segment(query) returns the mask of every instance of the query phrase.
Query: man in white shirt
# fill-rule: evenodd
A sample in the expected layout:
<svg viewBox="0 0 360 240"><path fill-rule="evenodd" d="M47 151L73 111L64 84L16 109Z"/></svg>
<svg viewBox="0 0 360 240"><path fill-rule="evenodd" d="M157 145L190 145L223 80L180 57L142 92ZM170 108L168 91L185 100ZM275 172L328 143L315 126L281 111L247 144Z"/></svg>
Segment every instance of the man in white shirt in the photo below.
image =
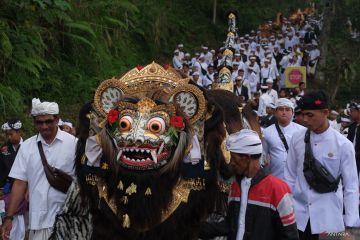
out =
<svg viewBox="0 0 360 240"><path fill-rule="evenodd" d="M295 40L296 41L293 37L293 33L288 33L286 38L285 39L285 47L287 50L290 46L292 49L295 44Z"/></svg>
<svg viewBox="0 0 360 240"><path fill-rule="evenodd" d="M213 55L209 50L208 52L208 47L206 46L202 46L202 50L203 50L202 54L204 55L204 60L207 65L212 64L213 59Z"/></svg>
<svg viewBox="0 0 360 240"><path fill-rule="evenodd" d="M267 115L266 110L266 106L270 103L274 103L272 98L267 94L266 93L268 86L261 86L261 91L262 93L259 100L258 115L258 116L262 117Z"/></svg>
<svg viewBox="0 0 360 240"><path fill-rule="evenodd" d="M200 55L201 54L197 52L193 55L196 55L192 58L191 59L191 66L194 66L196 62L197 62ZM196 70L198 71L201 69Z"/></svg>
<svg viewBox="0 0 360 240"><path fill-rule="evenodd" d="M292 102L288 99L284 98L277 99L276 106L275 115L277 122L266 128L265 128L263 132L264 136L264 152L270 155L270 170L271 174L280 178L284 180L284 169L285 165L290 141L294 133L300 130L304 129L304 127L296 123L292 122L293 117L294 113L294 106Z"/></svg>
<svg viewBox="0 0 360 240"><path fill-rule="evenodd" d="M261 84L265 84L267 79L269 78L274 79L276 79L276 76L274 68L273 70L270 64L271 62L272 61L267 58L266 57L264 61L264 65L261 69Z"/></svg>
<svg viewBox="0 0 360 240"><path fill-rule="evenodd" d="M199 73L201 78L203 78L207 73L208 64L207 63L205 60L205 55L203 54L202 53L199 57L198 61L195 64L196 68L197 66L197 70Z"/></svg>
<svg viewBox="0 0 360 240"><path fill-rule="evenodd" d="M210 64L207 69L207 74L202 77L202 86L206 88L212 87L211 86L214 80L214 66Z"/></svg>
<svg viewBox="0 0 360 240"><path fill-rule="evenodd" d="M254 72L254 68L252 67L248 67L248 72L247 77L249 84L250 89L249 89L251 94L251 98L252 98L254 94L257 90L257 86L259 83L256 73Z"/></svg>
<svg viewBox="0 0 360 240"><path fill-rule="evenodd" d="M336 131L340 131L339 126L337 120L339 116L339 113L337 111L333 110L331 110L328 119L329 117L329 123L331 127L333 127Z"/></svg>
<svg viewBox="0 0 360 240"><path fill-rule="evenodd" d="M182 62L179 55L179 51L177 48L174 52L173 61L172 59L173 63L173 67L176 69L181 69L182 67Z"/></svg>
<svg viewBox="0 0 360 240"><path fill-rule="evenodd" d="M313 43L312 49L310 50L308 60L309 58L307 65L307 72L311 74L315 74L315 70L317 65L317 63L320 58L320 51L317 47L317 43Z"/></svg>
<svg viewBox="0 0 360 240"><path fill-rule="evenodd" d="M287 51L284 51L284 55L279 63L280 67L280 79L279 86L280 88L284 88L285 86L285 70L288 65L291 58L292 57L287 54Z"/></svg>
<svg viewBox="0 0 360 240"><path fill-rule="evenodd" d="M179 53L179 57L180 61L183 61L185 53L184 52L184 45L180 43L179 45L178 43L178 47L177 45Z"/></svg>
<svg viewBox="0 0 360 240"><path fill-rule="evenodd" d="M39 152L38 142L41 142L45 157L50 166L55 167L74 177L73 169L74 165L76 142L75 137L63 131L58 128L59 115L59 109L57 103L51 102L42 102L38 99L33 99L31 114L33 116L35 125L39 133L23 142L14 163L9 176L15 179L11 193L11 199L9 208L6 214L5 221L2 227L2 239L7 240L12 226L12 218L20 202L25 196L27 187L29 191L29 218L30 240L44 240L49 238L55 219L56 213L60 210L64 203L66 195L52 187L47 179Z"/></svg>
<svg viewBox="0 0 360 240"><path fill-rule="evenodd" d="M275 104L278 99L278 95L277 91L273 89L273 79L270 78L266 80L266 84L268 87L266 94L267 94L271 97L273 101L271 101Z"/></svg>
<svg viewBox="0 0 360 240"><path fill-rule="evenodd" d="M253 72L255 73L257 78L257 82L260 82L260 68L257 62L255 61L257 60L255 55L253 55L249 57L249 61L247 61L246 65L246 69L250 68L249 67L253 68ZM247 72L246 76L247 78L250 74L250 72Z"/></svg>
<svg viewBox="0 0 360 240"><path fill-rule="evenodd" d="M350 141L343 136L337 131L330 127L327 117L329 113L327 95L321 91L306 94L297 102L302 111L304 125L308 128L297 132L293 135L289 145L289 150L284 173L285 180L289 185L293 192L295 207L295 215L299 232L300 239L318 239L319 233L336 233L344 231L346 227L352 227L356 226L359 219L359 184L357 175L354 149ZM305 148L307 148L306 154L307 158L305 159ZM306 140L309 144L304 144Z"/></svg>
<svg viewBox="0 0 360 240"><path fill-rule="evenodd" d="M238 75L239 66L239 62L233 62L232 64L232 68L231 79L235 84L235 80Z"/></svg>
<svg viewBox="0 0 360 240"><path fill-rule="evenodd" d="M197 85L202 87L203 86L202 83L202 78L201 80L199 72L196 71L192 73L191 77L193 81L197 83Z"/></svg>

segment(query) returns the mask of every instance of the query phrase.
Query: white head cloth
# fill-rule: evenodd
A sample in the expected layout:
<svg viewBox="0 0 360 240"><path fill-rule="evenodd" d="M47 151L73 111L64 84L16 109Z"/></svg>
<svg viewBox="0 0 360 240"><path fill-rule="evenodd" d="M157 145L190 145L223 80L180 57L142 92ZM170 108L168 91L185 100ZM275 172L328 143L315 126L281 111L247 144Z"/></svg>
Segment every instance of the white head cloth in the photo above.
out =
<svg viewBox="0 0 360 240"><path fill-rule="evenodd" d="M267 104L266 102L266 107L271 107L269 108L275 109L276 108L274 103L272 102L268 102Z"/></svg>
<svg viewBox="0 0 360 240"><path fill-rule="evenodd" d="M236 153L253 155L260 154L263 152L262 144L257 132L254 131L249 129L243 129L238 132L229 135L228 139L226 141L226 146L229 151L232 152Z"/></svg>
<svg viewBox="0 0 360 240"><path fill-rule="evenodd" d="M32 106L31 115L33 116L46 115L51 114L49 115L54 115L59 114L59 108L57 103L53 102L39 102L41 101L37 98L33 98L32 101Z"/></svg>
<svg viewBox="0 0 360 240"><path fill-rule="evenodd" d="M19 120L13 123L11 123L7 122L2 125L1 129L4 131L13 130L17 130L21 129L22 125L21 121Z"/></svg>
<svg viewBox="0 0 360 240"><path fill-rule="evenodd" d="M336 115L340 115L339 114L337 111L333 110L331 110L330 114Z"/></svg>
<svg viewBox="0 0 360 240"><path fill-rule="evenodd" d="M351 121L349 118L345 117L341 117L341 122L350 123Z"/></svg>
<svg viewBox="0 0 360 240"><path fill-rule="evenodd" d="M293 109L294 111L294 104L291 102L292 101L286 98L279 98L276 102L276 108L281 107L288 107Z"/></svg>
<svg viewBox="0 0 360 240"><path fill-rule="evenodd" d="M63 126L67 126L71 128L73 128L73 124L71 122L67 121L63 121Z"/></svg>
<svg viewBox="0 0 360 240"><path fill-rule="evenodd" d="M273 79L269 78L266 80L266 83L273 83L274 82Z"/></svg>

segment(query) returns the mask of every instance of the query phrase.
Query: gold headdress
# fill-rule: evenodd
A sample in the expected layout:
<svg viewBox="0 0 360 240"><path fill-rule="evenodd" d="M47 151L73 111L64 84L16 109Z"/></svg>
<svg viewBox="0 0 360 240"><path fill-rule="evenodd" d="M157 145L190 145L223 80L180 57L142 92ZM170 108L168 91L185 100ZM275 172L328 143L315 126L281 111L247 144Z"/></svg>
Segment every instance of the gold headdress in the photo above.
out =
<svg viewBox="0 0 360 240"><path fill-rule="evenodd" d="M231 13L230 13L228 17L230 19L235 19L236 18L235 14Z"/></svg>
<svg viewBox="0 0 360 240"><path fill-rule="evenodd" d="M223 53L223 55L228 56L233 56L233 52L229 49L225 49Z"/></svg>
<svg viewBox="0 0 360 240"><path fill-rule="evenodd" d="M227 37L235 37L235 34L232 32L228 32Z"/></svg>
<svg viewBox="0 0 360 240"><path fill-rule="evenodd" d="M96 91L94 99L94 108L104 119L110 110L117 106L117 103L125 96L137 97L141 99L145 97L152 97L157 94L166 96L169 102L172 102L180 108L189 119L190 123L194 123L203 117L206 109L206 103L205 98L201 90L197 87L189 83L190 78L182 78L180 74L170 67L166 69L158 64L154 62L142 68L138 67L131 70L125 74L120 78L113 78L102 82Z"/></svg>

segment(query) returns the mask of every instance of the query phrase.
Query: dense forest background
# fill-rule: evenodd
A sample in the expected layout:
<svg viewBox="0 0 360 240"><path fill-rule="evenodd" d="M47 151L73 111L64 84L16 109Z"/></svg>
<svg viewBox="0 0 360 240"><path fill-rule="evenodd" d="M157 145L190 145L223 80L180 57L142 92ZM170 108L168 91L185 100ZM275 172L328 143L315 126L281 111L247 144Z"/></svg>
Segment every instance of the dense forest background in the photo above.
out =
<svg viewBox="0 0 360 240"><path fill-rule="evenodd" d="M76 120L78 110L86 102L91 100L95 89L102 80L121 75L125 71L138 65L145 65L154 60L162 64L170 62L175 45L180 42L184 44L186 50L192 53L199 48L202 43L207 44L212 48L218 48L226 38L227 23L226 14L229 10L236 10L239 14L238 25L240 33L247 33L266 20L274 20L278 11L286 16L295 10L309 5L309 1L299 0L229 0L225 1L215 0L6 0L0 0L0 123L11 117L19 117L25 124L25 131L28 136L33 130L29 110L33 96L60 103L61 118ZM326 63L321 70L325 75L325 81L312 86L317 87L326 87L332 91L334 101L341 103L355 97L359 92L360 51L359 42L351 39L346 29L347 16L351 17L353 28L360 29L360 20L358 16L360 9L360 1L356 0L337 1L315 1L320 10L328 9L331 28L327 38L328 44ZM216 3L216 24L213 23L215 1ZM334 88L336 82L340 88Z"/></svg>

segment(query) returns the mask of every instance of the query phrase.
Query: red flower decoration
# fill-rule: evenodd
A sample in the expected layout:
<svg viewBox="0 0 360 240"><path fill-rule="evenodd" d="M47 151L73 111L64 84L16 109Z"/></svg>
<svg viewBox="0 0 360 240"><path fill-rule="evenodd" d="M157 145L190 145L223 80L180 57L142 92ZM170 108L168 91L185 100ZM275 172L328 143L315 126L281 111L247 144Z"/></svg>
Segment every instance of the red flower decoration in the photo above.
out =
<svg viewBox="0 0 360 240"><path fill-rule="evenodd" d="M137 65L137 68L139 71L145 67L141 65Z"/></svg>
<svg viewBox="0 0 360 240"><path fill-rule="evenodd" d="M168 64L164 64L163 67L165 70L169 69L170 65Z"/></svg>
<svg viewBox="0 0 360 240"><path fill-rule="evenodd" d="M118 119L119 113L117 109L113 109L109 111L108 115L107 119L108 117L108 122L110 125L117 121Z"/></svg>
<svg viewBox="0 0 360 240"><path fill-rule="evenodd" d="M173 116L171 119L170 123L172 127L173 126L175 128L180 129L184 128L185 125L184 124L183 118L180 116Z"/></svg>
<svg viewBox="0 0 360 240"><path fill-rule="evenodd" d="M322 104L321 100L316 100L314 103L316 104L314 105L318 105Z"/></svg>

